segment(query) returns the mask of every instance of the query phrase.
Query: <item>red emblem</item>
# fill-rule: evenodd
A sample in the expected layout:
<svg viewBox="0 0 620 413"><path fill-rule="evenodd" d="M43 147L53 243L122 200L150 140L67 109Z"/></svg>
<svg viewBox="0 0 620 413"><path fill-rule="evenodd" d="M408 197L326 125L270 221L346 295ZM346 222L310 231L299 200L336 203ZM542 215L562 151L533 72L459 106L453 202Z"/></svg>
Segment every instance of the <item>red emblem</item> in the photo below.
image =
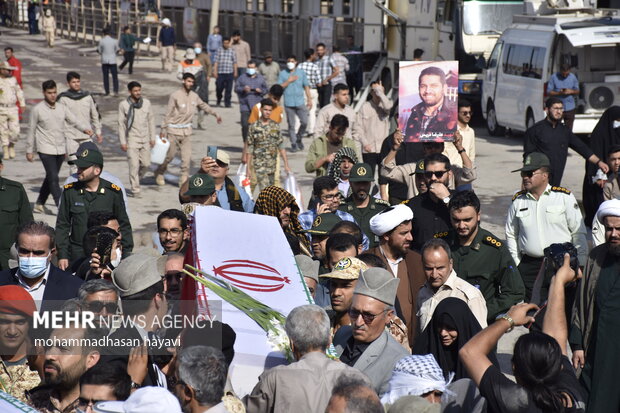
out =
<svg viewBox="0 0 620 413"><path fill-rule="evenodd" d="M214 274L225 279L235 286L242 289L261 292L272 292L277 291L283 288L285 284L290 284L290 279L281 275L275 268L255 261L247 260L228 260L218 267L213 267Z"/></svg>

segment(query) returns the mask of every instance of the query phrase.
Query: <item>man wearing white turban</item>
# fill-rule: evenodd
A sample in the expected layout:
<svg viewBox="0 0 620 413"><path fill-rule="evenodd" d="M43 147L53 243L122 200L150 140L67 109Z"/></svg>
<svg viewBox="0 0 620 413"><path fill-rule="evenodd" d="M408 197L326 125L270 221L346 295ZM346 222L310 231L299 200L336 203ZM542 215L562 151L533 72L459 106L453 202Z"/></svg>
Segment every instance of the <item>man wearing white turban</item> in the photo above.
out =
<svg viewBox="0 0 620 413"><path fill-rule="evenodd" d="M593 246L595 247L602 244L606 241L605 238L605 230L604 226L602 222L602 217L611 215L614 216L620 216L620 199L613 199L604 202L600 205L598 210L594 218L592 225L592 230Z"/></svg>
<svg viewBox="0 0 620 413"><path fill-rule="evenodd" d="M571 329L569 339L573 353L573 364L575 368L581 367L580 381L585 391L589 393L586 412L620 411L620 396L616 384L620 379L620 373L617 367L620 363L620 353L617 348L620 337L620 270L620 200L609 200L600 205L596 218L604 227L605 242L591 250L586 263L584 276L580 282L573 312Z"/></svg>
<svg viewBox="0 0 620 413"><path fill-rule="evenodd" d="M415 312L417 295L426 280L422 269L422 263L420 253L409 249L413 238L411 234L413 213L410 207L400 204L388 208L370 219L370 230L379 237L380 246L367 250L368 253L378 256L384 263L386 268L396 277L400 279L395 306L396 314L407 325L409 342L412 347L417 318Z"/></svg>

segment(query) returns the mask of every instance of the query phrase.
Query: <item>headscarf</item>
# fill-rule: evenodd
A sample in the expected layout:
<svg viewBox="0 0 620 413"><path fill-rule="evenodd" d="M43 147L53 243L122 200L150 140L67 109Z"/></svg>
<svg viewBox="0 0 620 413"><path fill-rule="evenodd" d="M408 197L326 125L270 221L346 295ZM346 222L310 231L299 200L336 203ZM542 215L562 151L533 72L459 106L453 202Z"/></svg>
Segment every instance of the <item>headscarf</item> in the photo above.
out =
<svg viewBox="0 0 620 413"><path fill-rule="evenodd" d="M342 162L342 157L347 157L351 159L354 164L361 162L359 161L354 149L349 147L343 147L337 151L334 160L330 165L328 169L328 175L335 179L337 183L341 183L341 177L340 179L341 171L340 166Z"/></svg>
<svg viewBox="0 0 620 413"><path fill-rule="evenodd" d="M299 240L302 248L309 252L309 244L307 239L301 232L303 229L299 221L298 217L300 210L293 195L279 187L272 185L263 189L259 194L255 203L254 212L256 214L271 216L275 217L279 219L281 211L289 205L291 209L290 218L290 224L284 231L293 235Z"/></svg>
<svg viewBox="0 0 620 413"><path fill-rule="evenodd" d="M463 378L469 378L465 367L457 356L459 351L474 335L483 330L465 301L454 297L448 297L439 302L428 325L416 340L413 350L413 354L432 354L443 371L445 377L449 377L451 372L455 372L454 381ZM453 344L447 348L443 346L438 330L441 325L446 325L458 332L458 336ZM492 363L496 365L499 364L493 351L488 356Z"/></svg>
<svg viewBox="0 0 620 413"><path fill-rule="evenodd" d="M392 404L402 397L407 395L420 396L429 392L437 390L443 393L447 391L447 386L452 380L454 373L450 373L448 378L446 379L442 370L432 354L425 355L413 355L405 357L397 362L393 370L389 383L389 390L382 396L381 401L384 404L388 403Z"/></svg>

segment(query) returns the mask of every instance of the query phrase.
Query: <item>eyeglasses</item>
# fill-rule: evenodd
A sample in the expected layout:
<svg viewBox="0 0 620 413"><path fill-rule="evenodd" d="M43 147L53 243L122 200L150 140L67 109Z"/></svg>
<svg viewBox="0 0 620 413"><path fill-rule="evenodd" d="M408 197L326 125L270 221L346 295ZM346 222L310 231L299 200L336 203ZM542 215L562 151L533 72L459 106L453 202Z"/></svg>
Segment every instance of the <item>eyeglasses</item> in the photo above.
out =
<svg viewBox="0 0 620 413"><path fill-rule="evenodd" d="M118 304L115 302L91 301L86 303L85 304L86 310L94 312L94 313L98 313L102 312L105 307L106 313L116 314L119 308Z"/></svg>
<svg viewBox="0 0 620 413"><path fill-rule="evenodd" d="M542 174L542 172L528 171L521 171L520 175L523 177L531 178L535 175L540 174Z"/></svg>
<svg viewBox="0 0 620 413"><path fill-rule="evenodd" d="M320 198L324 200L329 200L340 199L341 196L340 193L336 193L338 194L333 194L321 195L321 197Z"/></svg>
<svg viewBox="0 0 620 413"><path fill-rule="evenodd" d="M158 231L159 234L164 236L170 234L174 236L178 236L179 235L183 232L183 229L179 228L173 228L169 230L168 229L160 228L159 227Z"/></svg>
<svg viewBox="0 0 620 413"><path fill-rule="evenodd" d="M181 271L170 271L165 274L165 278L167 282L171 282L173 279L174 278L178 281L176 282L180 282L184 273Z"/></svg>
<svg viewBox="0 0 620 413"><path fill-rule="evenodd" d="M377 314L373 314L368 312L361 312L357 310L353 309L349 309L349 316L351 320L357 320L357 318L361 315L363 320L365 324L369 325L373 322L375 318L388 311L388 309L385 309L381 312Z"/></svg>
<svg viewBox="0 0 620 413"><path fill-rule="evenodd" d="M460 114L464 116L471 115L474 113L471 111L461 111Z"/></svg>
<svg viewBox="0 0 620 413"><path fill-rule="evenodd" d="M424 174L425 178L431 179L433 176L433 175L440 179L442 178L444 174L450 172L448 171L425 171Z"/></svg>
<svg viewBox="0 0 620 413"><path fill-rule="evenodd" d="M89 406L93 406L97 403L103 401L107 401L105 400L100 400L88 399L80 397L79 396L77 406L83 410Z"/></svg>

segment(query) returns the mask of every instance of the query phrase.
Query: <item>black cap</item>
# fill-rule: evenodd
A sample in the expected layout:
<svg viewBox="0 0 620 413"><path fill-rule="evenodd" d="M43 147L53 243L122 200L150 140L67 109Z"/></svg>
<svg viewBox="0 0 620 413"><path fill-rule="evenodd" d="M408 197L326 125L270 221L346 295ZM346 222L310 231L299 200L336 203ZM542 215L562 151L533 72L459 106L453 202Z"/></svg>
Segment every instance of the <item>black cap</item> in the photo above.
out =
<svg viewBox="0 0 620 413"><path fill-rule="evenodd" d="M353 167L350 173L349 180L351 182L371 182L374 180L374 176L372 167L366 163L356 163Z"/></svg>
<svg viewBox="0 0 620 413"><path fill-rule="evenodd" d="M93 165L104 166L103 157L100 151L95 147L95 149L84 149L76 153L77 159L68 161L69 164L73 164L81 168L87 168Z"/></svg>

